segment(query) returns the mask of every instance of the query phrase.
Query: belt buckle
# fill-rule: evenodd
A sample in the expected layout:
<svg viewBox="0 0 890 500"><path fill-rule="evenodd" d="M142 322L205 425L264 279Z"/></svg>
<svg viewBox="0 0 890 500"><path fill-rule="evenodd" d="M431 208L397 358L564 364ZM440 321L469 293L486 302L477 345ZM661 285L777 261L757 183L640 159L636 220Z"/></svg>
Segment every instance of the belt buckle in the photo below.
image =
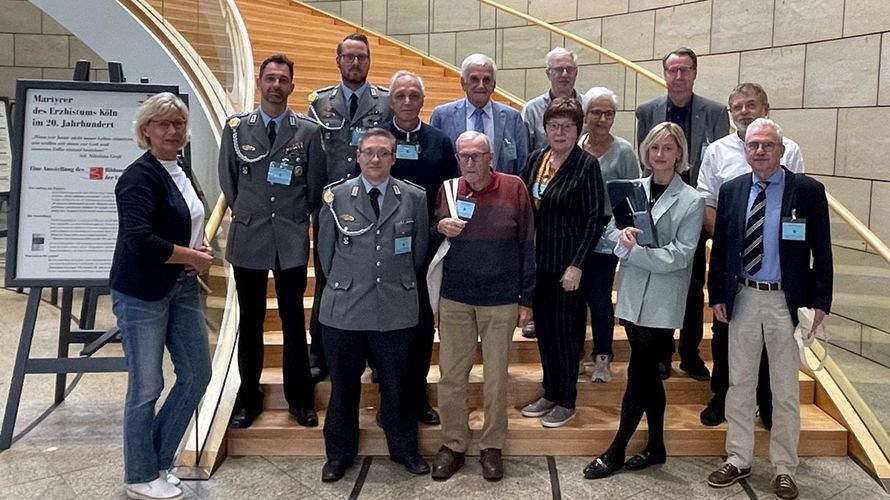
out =
<svg viewBox="0 0 890 500"><path fill-rule="evenodd" d="M770 289L770 283L762 282L756 282L757 284L757 288L762 291L769 291Z"/></svg>

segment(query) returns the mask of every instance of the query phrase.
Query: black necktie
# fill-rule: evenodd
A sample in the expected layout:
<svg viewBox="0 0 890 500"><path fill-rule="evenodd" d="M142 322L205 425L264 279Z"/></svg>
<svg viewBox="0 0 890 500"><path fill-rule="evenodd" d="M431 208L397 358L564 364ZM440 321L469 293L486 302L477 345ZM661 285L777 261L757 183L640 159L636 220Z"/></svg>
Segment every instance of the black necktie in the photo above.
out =
<svg viewBox="0 0 890 500"><path fill-rule="evenodd" d="M742 256L742 262L745 272L750 276L752 276L761 270L764 250L763 239L763 227L765 219L766 209L766 195L765 191L768 186L769 182L765 181L760 181L755 184L759 190L756 196L747 220L744 241L744 248Z"/></svg>
<svg viewBox="0 0 890 500"><path fill-rule="evenodd" d="M368 193L369 194L372 208L375 214L375 218L379 218L380 207L379 206L378 200L381 193L375 186L374 188L370 189Z"/></svg>
<svg viewBox="0 0 890 500"><path fill-rule="evenodd" d="M276 123L274 120L270 120L267 125L267 134L269 139L270 147L274 144L277 136L276 129Z"/></svg>
<svg viewBox="0 0 890 500"><path fill-rule="evenodd" d="M350 119L354 119L358 106L358 100L357 95L353 93L350 97L349 109Z"/></svg>

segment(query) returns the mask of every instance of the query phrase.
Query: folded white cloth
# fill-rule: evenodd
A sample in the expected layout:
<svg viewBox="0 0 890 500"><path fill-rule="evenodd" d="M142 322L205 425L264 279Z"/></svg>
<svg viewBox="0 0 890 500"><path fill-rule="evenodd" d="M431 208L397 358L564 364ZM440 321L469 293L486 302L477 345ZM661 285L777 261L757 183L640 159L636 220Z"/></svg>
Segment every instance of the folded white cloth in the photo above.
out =
<svg viewBox="0 0 890 500"><path fill-rule="evenodd" d="M823 359L827 357L828 343L828 338L825 329L825 324L827 317L818 325L814 329L813 327L816 311L812 308L799 307L798 310L798 324L794 332L794 337L799 347L801 363L814 371L823 369L823 363L821 359L816 367L809 366L805 354L805 348L813 345L817 338L821 339L824 344L824 352Z"/></svg>

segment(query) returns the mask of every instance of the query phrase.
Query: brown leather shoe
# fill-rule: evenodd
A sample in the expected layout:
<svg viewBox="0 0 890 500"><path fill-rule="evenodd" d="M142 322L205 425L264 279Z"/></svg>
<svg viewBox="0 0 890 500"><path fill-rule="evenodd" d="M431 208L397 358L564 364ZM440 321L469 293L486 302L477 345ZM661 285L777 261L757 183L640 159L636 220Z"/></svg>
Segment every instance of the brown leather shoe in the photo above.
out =
<svg viewBox="0 0 890 500"><path fill-rule="evenodd" d="M790 475L780 474L774 480L776 498L782 500L793 500L797 499L799 495L799 491L793 479Z"/></svg>
<svg viewBox="0 0 890 500"><path fill-rule="evenodd" d="M432 468L431 477L435 480L443 481L448 479L454 475L465 463L465 453L456 452L443 445L439 450L433 461Z"/></svg>
<svg viewBox="0 0 890 500"><path fill-rule="evenodd" d="M750 476L751 472L750 468L739 469L731 463L726 463L708 476L707 482L711 486L717 488L722 488L730 486L739 480Z"/></svg>
<svg viewBox="0 0 890 500"><path fill-rule="evenodd" d="M482 466L483 478L490 481L500 481L503 477L503 464L500 449L492 448L489 448L480 450L480 462Z"/></svg>

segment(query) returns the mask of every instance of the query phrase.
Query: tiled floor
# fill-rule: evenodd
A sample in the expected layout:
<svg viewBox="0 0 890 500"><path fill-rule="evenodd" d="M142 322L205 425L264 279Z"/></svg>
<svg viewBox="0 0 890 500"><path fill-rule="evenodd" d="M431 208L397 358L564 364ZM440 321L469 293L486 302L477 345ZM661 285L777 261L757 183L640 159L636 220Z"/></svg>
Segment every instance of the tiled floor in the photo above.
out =
<svg viewBox="0 0 890 500"><path fill-rule="evenodd" d="M607 498L611 499L772 498L771 471L765 460L756 463L754 475L743 484L718 491L705 485L705 476L720 463L718 457L672 458L665 465L636 473L621 473L601 481L584 481L581 471L591 457L555 457L552 472L546 457L507 457L505 479L499 483L486 483L474 458L452 479L443 483L411 475L384 457L374 457L359 492L355 485L362 463L358 462L340 482L330 485L319 482L323 459L306 457L229 457L209 481L188 481L185 488L187 498L220 499L320 498L325 499L346 498L357 492L360 498L381 499L413 498L534 499L552 498L557 490L564 499ZM126 382L125 374L87 374L80 379L66 401L52 411L4 453L0 453L0 499L93 499L124 498L122 487L121 435L123 398ZM848 498L853 499L890 498L870 476L848 458L803 459L798 476L802 499ZM0 346L0 386L4 407L27 296L0 288ZM54 378L48 375L28 375L17 427L18 434L51 408ZM58 326L58 309L46 303L42 303L32 356L51 356L55 351L55 337ZM99 327L106 327L112 324L106 297L100 304ZM103 355L119 355L119 348L111 345Z"/></svg>

